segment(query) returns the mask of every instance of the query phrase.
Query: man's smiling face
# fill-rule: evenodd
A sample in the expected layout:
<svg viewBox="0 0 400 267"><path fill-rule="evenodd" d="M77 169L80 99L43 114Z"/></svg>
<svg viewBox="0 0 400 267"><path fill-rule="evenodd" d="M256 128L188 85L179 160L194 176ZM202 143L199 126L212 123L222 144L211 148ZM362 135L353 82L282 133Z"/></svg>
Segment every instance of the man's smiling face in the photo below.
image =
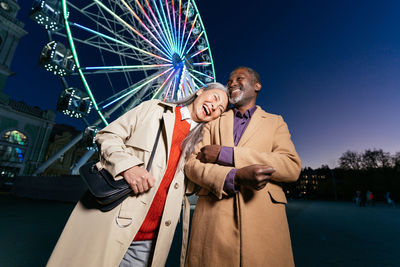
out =
<svg viewBox="0 0 400 267"><path fill-rule="evenodd" d="M230 103L236 106L241 106L246 104L257 97L257 90L256 88L257 82L254 81L254 77L244 68L240 68L231 73L227 86L229 93L229 99Z"/></svg>

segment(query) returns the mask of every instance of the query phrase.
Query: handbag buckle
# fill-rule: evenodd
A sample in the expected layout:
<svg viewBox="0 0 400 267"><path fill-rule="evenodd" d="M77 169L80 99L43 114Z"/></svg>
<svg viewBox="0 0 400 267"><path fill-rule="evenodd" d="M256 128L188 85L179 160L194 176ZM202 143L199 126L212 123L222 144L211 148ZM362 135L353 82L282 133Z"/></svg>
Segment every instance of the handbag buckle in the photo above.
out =
<svg viewBox="0 0 400 267"><path fill-rule="evenodd" d="M120 224L119 219L118 221L119 217L120 216L116 216L116 221L117 225L121 228L125 228L131 225L133 221L133 218L124 218L126 219L130 219L130 222L126 224L122 225L124 224Z"/></svg>

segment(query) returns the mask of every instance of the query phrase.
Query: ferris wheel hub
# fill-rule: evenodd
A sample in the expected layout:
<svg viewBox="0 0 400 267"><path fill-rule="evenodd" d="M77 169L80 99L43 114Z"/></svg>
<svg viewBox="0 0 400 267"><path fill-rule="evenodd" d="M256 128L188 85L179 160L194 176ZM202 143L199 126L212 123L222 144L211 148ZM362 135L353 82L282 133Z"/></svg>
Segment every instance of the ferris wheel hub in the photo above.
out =
<svg viewBox="0 0 400 267"><path fill-rule="evenodd" d="M176 68L183 68L184 64L183 60L182 59L179 54L175 53L172 56L172 63L175 69Z"/></svg>

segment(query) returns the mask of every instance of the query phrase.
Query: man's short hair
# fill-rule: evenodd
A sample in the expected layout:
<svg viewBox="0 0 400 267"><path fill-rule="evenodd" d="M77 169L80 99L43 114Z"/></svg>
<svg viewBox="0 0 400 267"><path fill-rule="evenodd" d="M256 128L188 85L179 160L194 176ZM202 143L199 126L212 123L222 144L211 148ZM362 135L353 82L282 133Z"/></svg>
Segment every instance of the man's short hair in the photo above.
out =
<svg viewBox="0 0 400 267"><path fill-rule="evenodd" d="M253 78L253 82L258 83L261 85L261 82L259 74L254 70L252 68L243 66L239 66L241 67L238 67L231 72L231 74L235 71L239 69L243 69L247 70L249 74L251 74Z"/></svg>

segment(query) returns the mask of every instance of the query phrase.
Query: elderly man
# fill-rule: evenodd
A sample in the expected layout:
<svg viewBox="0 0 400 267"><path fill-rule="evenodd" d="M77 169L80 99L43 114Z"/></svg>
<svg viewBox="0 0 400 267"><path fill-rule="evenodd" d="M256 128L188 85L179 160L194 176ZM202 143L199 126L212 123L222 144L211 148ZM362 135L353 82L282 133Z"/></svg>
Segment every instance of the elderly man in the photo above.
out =
<svg viewBox="0 0 400 267"><path fill-rule="evenodd" d="M193 219L187 262L187 266L294 266L289 230L285 211L286 197L280 185L283 182L293 182L297 180L301 167L301 161L290 138L289 130L281 116L268 113L255 105L261 86L259 75L252 69L240 66L231 73L228 83L230 101L234 109L224 113L220 118L207 124L203 132L203 139L185 165L185 170L189 179L200 186L199 197Z"/></svg>

